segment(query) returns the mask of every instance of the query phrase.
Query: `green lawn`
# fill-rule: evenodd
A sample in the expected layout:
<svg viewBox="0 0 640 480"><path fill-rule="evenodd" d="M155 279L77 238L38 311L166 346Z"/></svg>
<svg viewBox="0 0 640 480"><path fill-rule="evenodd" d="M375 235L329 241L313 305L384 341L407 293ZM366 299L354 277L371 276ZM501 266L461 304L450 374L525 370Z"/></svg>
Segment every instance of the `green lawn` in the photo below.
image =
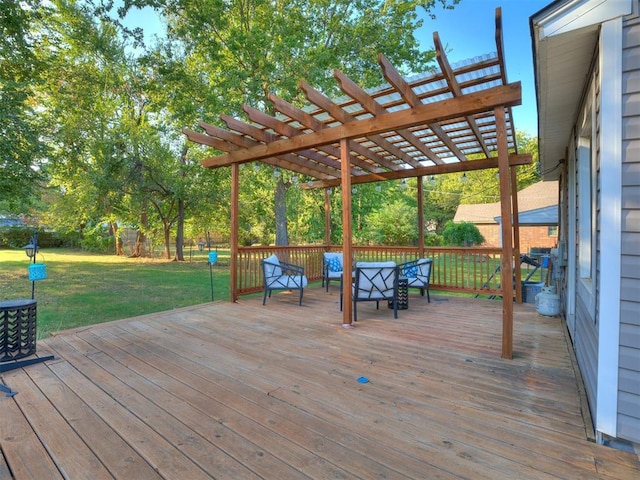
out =
<svg viewBox="0 0 640 480"><path fill-rule="evenodd" d="M207 252L186 252L187 262L178 262L156 259L134 259L61 249L46 249L38 254L37 261L46 263L47 279L35 282L35 298L38 302L37 326L39 339L61 330L203 303L211 301L211 277ZM29 260L23 250L0 250L0 301L31 297L32 284L28 277ZM228 251L219 251L219 264L213 266L213 292L215 300L229 300L229 282Z"/></svg>

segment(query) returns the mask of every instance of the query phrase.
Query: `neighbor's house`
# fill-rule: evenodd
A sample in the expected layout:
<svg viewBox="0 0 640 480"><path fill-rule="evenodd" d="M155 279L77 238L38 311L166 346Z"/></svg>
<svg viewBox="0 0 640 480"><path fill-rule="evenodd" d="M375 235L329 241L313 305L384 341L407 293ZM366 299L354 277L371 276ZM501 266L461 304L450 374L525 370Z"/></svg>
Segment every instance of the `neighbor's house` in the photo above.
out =
<svg viewBox="0 0 640 480"><path fill-rule="evenodd" d="M549 249L557 246L558 218L558 182L538 182L518 192L519 226L520 252L528 253L535 249ZM485 239L484 246L497 247L502 247L500 222L501 206L500 202L494 203L459 205L454 218L454 222L469 222L475 224Z"/></svg>
<svg viewBox="0 0 640 480"><path fill-rule="evenodd" d="M560 180L559 240L560 288L562 307L583 379L598 443L616 439L640 443L640 16L640 0L562 0L553 2L530 18L539 120L539 154L543 180Z"/></svg>

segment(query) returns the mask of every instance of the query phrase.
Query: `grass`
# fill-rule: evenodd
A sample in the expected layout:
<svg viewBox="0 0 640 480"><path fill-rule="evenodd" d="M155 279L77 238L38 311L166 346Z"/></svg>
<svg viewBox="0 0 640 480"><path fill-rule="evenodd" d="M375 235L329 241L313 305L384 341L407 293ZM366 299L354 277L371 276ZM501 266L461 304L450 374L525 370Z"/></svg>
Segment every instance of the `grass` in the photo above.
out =
<svg viewBox="0 0 640 480"><path fill-rule="evenodd" d="M175 262L157 259L135 259L60 249L41 250L36 261L46 263L47 279L35 282L35 298L38 302L37 326L39 339L62 330L203 303L211 301L211 278L207 252L186 253L186 262ZM29 260L23 250L0 250L0 301L31 297L32 283L28 277ZM229 300L229 283L228 252L219 251L219 263L213 266L213 291L215 300Z"/></svg>

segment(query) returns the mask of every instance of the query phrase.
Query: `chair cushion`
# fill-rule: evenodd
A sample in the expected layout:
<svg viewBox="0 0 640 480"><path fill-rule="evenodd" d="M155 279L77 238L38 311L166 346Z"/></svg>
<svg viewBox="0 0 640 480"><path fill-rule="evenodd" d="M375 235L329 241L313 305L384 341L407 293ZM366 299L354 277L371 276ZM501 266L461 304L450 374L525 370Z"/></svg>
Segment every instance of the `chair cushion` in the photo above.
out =
<svg viewBox="0 0 640 480"><path fill-rule="evenodd" d="M396 263L391 261L389 262L358 262L356 265L356 281L358 289L354 284L353 291L354 301L361 300L370 300L392 298L394 293L394 281L396 273Z"/></svg>
<svg viewBox="0 0 640 480"><path fill-rule="evenodd" d="M412 265L404 268L402 274L404 277L411 278L416 278L418 273L418 266L416 265Z"/></svg>
<svg viewBox="0 0 640 480"><path fill-rule="evenodd" d="M396 263L392 261L386 261L384 262L358 262L356 263L356 267L367 268L383 268L396 267Z"/></svg>
<svg viewBox="0 0 640 480"><path fill-rule="evenodd" d="M328 259L328 263L329 271L334 272L342 272L343 268L341 260L337 256L333 256Z"/></svg>
<svg viewBox="0 0 640 480"><path fill-rule="evenodd" d="M265 261L265 276L267 277L278 276L282 275L282 270L279 265L280 263L278 258L275 254L263 260Z"/></svg>

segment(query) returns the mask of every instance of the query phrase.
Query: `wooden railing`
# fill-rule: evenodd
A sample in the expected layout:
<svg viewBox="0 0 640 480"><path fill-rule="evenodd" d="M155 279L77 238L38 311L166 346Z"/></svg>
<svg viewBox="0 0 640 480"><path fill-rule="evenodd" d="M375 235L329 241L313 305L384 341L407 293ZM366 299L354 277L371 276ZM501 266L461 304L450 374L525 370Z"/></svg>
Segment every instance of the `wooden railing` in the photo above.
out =
<svg viewBox="0 0 640 480"><path fill-rule="evenodd" d="M425 249L424 257L433 259L433 268L431 280L431 288L437 290L485 295L489 296L501 295L500 274L496 272L501 260L501 248L480 248L430 247ZM237 287L238 295L248 294L263 291L263 281L260 260L275 253L281 260L304 266L307 278L311 282L322 279L322 256L324 252L341 250L341 246L330 246L314 245L305 246L241 247L238 252ZM398 264L418 258L419 252L418 247L391 247L353 246L353 261L394 261Z"/></svg>

